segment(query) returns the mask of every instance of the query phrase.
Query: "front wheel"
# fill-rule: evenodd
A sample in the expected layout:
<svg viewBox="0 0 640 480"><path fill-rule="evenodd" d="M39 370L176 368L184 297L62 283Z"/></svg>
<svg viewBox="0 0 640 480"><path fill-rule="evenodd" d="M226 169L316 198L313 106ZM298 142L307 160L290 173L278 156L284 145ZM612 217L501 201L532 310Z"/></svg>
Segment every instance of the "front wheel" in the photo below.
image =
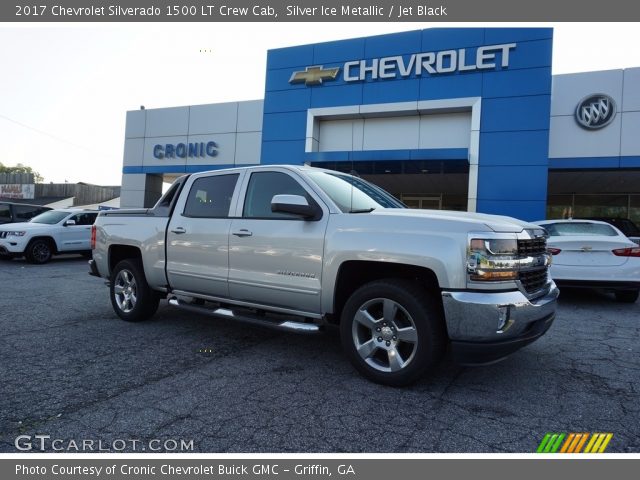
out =
<svg viewBox="0 0 640 480"><path fill-rule="evenodd" d="M616 300L619 302L628 303L635 303L638 299L640 295L640 290L623 290L617 291L615 293Z"/></svg>
<svg viewBox="0 0 640 480"><path fill-rule="evenodd" d="M403 386L414 382L441 359L446 346L446 335L440 307L428 292L409 281L399 279L375 281L367 284L355 291L344 305L340 325L342 345L352 364L363 376L377 383L393 386Z"/></svg>
<svg viewBox="0 0 640 480"><path fill-rule="evenodd" d="M123 320L131 322L136 322L145 320L153 316L157 310L159 303L160 296L150 288L148 284L140 261L131 259L133 260L124 260L118 263L112 272L110 286L110 294L112 306L117 315Z"/></svg>
<svg viewBox="0 0 640 480"><path fill-rule="evenodd" d="M26 257L29 262L35 264L44 264L50 261L53 254L51 244L49 241L42 239L38 239L31 242L27 248L26 253Z"/></svg>

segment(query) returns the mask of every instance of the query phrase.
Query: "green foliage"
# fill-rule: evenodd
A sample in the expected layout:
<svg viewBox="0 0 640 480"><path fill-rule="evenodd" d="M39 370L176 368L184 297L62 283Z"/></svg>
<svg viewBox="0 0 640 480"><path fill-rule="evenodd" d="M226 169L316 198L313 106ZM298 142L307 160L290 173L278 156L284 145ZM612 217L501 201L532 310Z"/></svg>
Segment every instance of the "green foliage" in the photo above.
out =
<svg viewBox="0 0 640 480"><path fill-rule="evenodd" d="M42 183L44 179L38 172L34 171L32 167L23 165L24 164L19 163L14 166L6 166L0 162L0 173L9 173L7 174L16 173L20 173L33 174L35 183Z"/></svg>

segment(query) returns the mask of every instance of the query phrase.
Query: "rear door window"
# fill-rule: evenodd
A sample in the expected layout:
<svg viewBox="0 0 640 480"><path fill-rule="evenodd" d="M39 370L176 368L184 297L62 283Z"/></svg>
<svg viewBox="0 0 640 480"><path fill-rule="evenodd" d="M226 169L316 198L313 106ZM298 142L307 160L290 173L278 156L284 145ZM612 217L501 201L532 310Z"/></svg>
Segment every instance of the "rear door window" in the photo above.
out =
<svg viewBox="0 0 640 480"><path fill-rule="evenodd" d="M199 178L194 181L186 201L183 215L187 217L204 218L225 218L229 216L229 212L233 195L239 176L239 174L229 174L225 175L217 175Z"/></svg>
<svg viewBox="0 0 640 480"><path fill-rule="evenodd" d="M97 213L89 212L91 213L84 213L79 215L79 220L76 225L93 225L97 216Z"/></svg>

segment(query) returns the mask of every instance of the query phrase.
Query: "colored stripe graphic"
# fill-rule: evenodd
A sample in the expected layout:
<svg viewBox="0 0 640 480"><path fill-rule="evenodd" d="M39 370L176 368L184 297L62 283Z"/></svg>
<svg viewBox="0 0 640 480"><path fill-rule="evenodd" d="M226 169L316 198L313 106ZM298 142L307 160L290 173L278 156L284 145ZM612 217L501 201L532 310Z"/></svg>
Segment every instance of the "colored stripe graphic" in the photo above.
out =
<svg viewBox="0 0 640 480"><path fill-rule="evenodd" d="M606 449L613 436L613 433L595 433L591 434L586 432L578 433L546 433L536 451L538 453L603 453ZM583 451L585 443L587 444Z"/></svg>
<svg viewBox="0 0 640 480"><path fill-rule="evenodd" d="M578 437L579 434L571 433L570 433L562 447L560 451L560 453L568 453L568 451L571 447L571 445L575 445L577 441Z"/></svg>
<svg viewBox="0 0 640 480"><path fill-rule="evenodd" d="M538 447L537 451L535 452L540 453L544 453L544 450L552 434L548 433L543 437L543 439Z"/></svg>
<svg viewBox="0 0 640 480"><path fill-rule="evenodd" d="M584 453L603 453L612 438L613 434L609 433L594 433L585 450Z"/></svg>
<svg viewBox="0 0 640 480"><path fill-rule="evenodd" d="M581 435L582 437L579 442L571 453L580 453L590 434L586 433L582 433Z"/></svg>
<svg viewBox="0 0 640 480"><path fill-rule="evenodd" d="M537 450L537 453L556 453L566 435L563 433L547 433L543 439Z"/></svg>
<svg viewBox="0 0 640 480"><path fill-rule="evenodd" d="M591 450L595 443L597 439L598 434L593 434L586 447L584 453L591 453Z"/></svg>

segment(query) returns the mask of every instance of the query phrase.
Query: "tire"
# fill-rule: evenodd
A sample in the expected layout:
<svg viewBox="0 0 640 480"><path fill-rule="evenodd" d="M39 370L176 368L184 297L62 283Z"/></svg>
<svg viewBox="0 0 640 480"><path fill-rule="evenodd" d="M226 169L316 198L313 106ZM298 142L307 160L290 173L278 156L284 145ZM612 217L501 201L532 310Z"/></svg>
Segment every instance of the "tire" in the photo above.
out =
<svg viewBox="0 0 640 480"><path fill-rule="evenodd" d="M615 291L615 297L618 302L627 303L635 303L638 299L640 295L640 290L621 290L619 291Z"/></svg>
<svg viewBox="0 0 640 480"><path fill-rule="evenodd" d="M377 383L390 386L404 386L414 382L437 364L442 357L446 348L447 338L441 307L429 293L412 282L400 279L389 279L371 282L356 290L347 301L342 312L340 324L340 332L343 349L356 370L365 377Z"/></svg>
<svg viewBox="0 0 640 480"><path fill-rule="evenodd" d="M148 319L154 315L157 310L159 304L160 296L150 288L146 280L141 262L138 260L130 259L121 261L115 267L111 275L110 288L110 295L112 306L116 314L123 320L130 322L138 322Z"/></svg>
<svg viewBox="0 0 640 480"><path fill-rule="evenodd" d="M52 246L50 241L43 239L36 239L29 244L26 250L25 254L26 258L30 263L37 264L44 264L50 261L53 254Z"/></svg>

